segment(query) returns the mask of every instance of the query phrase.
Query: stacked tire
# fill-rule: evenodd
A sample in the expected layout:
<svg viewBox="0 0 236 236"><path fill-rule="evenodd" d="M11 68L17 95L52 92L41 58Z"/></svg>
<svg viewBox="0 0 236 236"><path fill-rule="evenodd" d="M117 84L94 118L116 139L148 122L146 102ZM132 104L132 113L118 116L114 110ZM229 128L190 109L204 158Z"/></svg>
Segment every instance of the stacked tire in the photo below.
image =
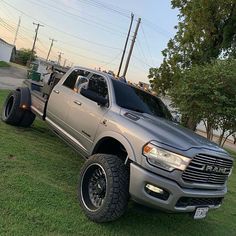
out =
<svg viewBox="0 0 236 236"><path fill-rule="evenodd" d="M21 95L20 91L14 90L16 91L11 91L7 97L3 106L2 115L2 120L8 124L16 126L27 127L28 127L32 124L35 119L35 114L33 114L29 108L27 109L20 107Z"/></svg>

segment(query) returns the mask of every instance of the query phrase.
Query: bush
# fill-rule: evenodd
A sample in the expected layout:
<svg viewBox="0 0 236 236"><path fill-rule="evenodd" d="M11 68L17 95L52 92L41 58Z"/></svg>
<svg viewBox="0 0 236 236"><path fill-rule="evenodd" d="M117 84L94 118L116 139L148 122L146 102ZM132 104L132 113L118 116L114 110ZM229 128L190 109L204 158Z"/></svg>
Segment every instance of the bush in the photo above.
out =
<svg viewBox="0 0 236 236"><path fill-rule="evenodd" d="M31 51L30 49L26 49L22 48L23 49L17 50L16 55L16 62L23 65L26 65L29 59L30 59ZM32 57L32 61L34 61L36 58L36 52L34 52Z"/></svg>

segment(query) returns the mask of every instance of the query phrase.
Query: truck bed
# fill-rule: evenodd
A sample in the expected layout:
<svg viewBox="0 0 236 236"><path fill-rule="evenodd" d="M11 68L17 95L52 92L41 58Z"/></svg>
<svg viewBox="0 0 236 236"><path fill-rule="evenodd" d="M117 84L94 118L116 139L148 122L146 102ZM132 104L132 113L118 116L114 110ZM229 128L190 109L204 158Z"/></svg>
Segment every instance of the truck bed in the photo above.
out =
<svg viewBox="0 0 236 236"><path fill-rule="evenodd" d="M38 116L44 119L45 115L45 110L48 99L48 95L45 95L43 91L44 86L43 82L38 82L31 80L28 79L24 81L24 84L30 89L31 97L31 108L32 112L36 114Z"/></svg>
<svg viewBox="0 0 236 236"><path fill-rule="evenodd" d="M43 98L43 93L39 91L32 91L31 94L31 108L34 113L42 118L44 118L45 114L45 110L47 102L48 99L44 97Z"/></svg>

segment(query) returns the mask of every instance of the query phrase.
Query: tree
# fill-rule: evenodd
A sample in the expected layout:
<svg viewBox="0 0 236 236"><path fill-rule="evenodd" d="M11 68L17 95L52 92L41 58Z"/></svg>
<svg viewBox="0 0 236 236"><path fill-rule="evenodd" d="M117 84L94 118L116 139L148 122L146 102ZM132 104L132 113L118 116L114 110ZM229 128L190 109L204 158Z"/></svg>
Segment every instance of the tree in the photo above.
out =
<svg viewBox="0 0 236 236"><path fill-rule="evenodd" d="M236 4L235 0L197 0L172 0L171 3L173 8L179 8L179 22L176 27L177 31L173 39L170 39L166 48L162 52L164 58L162 64L157 68L150 68L149 75L150 82L154 90L158 93L167 94L171 88L175 87L179 80L182 80L183 73L187 70L196 65L203 65L210 62L215 59L220 58L236 57ZM193 117L186 115L186 119L185 125L193 130L196 125Z"/></svg>
<svg viewBox="0 0 236 236"><path fill-rule="evenodd" d="M206 127L207 136L210 140L211 136L211 129L221 129L221 134L219 140L219 145L224 144L225 140L224 139L225 133L227 137L236 131L236 60L227 59L229 60L219 60L203 65L196 65L182 73L182 78L175 85L175 87L170 90L170 94L173 99L174 104L184 116L186 115L192 118L197 123L203 121Z"/></svg>
<svg viewBox="0 0 236 236"><path fill-rule="evenodd" d="M199 1L191 0L172 0L171 3L173 8L179 8L179 21L180 21L176 27L177 32L174 38L169 40L167 48L162 51L163 57L164 57L163 62L158 68L151 68L149 77L154 87L158 88L159 92L165 93L169 88L173 86L175 79L180 79L181 75L180 71L189 68L194 65L209 63L213 59L217 58L221 56L227 57L231 56L235 57L236 51L236 4L235 0L197 0Z"/></svg>
<svg viewBox="0 0 236 236"><path fill-rule="evenodd" d="M29 60L31 53L31 49L27 49L23 48L19 50L17 50L16 57L16 61L21 64L26 65L28 60ZM32 57L32 61L36 59L36 52L34 52Z"/></svg>

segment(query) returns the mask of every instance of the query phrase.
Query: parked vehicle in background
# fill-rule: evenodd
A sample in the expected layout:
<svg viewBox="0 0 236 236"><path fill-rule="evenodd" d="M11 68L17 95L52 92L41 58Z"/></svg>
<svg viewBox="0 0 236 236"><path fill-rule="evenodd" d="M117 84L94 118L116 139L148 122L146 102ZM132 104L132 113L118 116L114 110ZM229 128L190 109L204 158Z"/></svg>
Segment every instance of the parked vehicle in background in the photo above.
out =
<svg viewBox="0 0 236 236"><path fill-rule="evenodd" d="M26 80L24 86L12 91L6 99L1 118L8 124L27 127L33 123L36 115L48 123L52 130L83 156L86 160L80 174L78 189L79 202L86 215L92 220L98 222L112 221L120 217L125 211L130 197L134 200L145 205L171 212L188 212L193 213L195 219L204 218L209 210L217 208L221 205L227 190L226 183L232 169L233 161L227 152L215 144L174 122L171 114L159 98L126 83L119 81L109 74L81 67L73 67L61 78L54 76L49 84L44 86L32 80Z"/></svg>

